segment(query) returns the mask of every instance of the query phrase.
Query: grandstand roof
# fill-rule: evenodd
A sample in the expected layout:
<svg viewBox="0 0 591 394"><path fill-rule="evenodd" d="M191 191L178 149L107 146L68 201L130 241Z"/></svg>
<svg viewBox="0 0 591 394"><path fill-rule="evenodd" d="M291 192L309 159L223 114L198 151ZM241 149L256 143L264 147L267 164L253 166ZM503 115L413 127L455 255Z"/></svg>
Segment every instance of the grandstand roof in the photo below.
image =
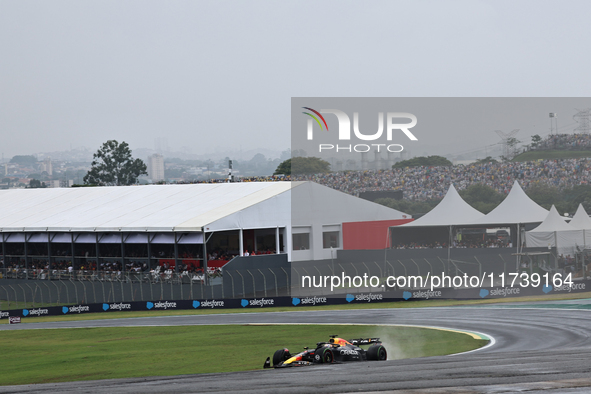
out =
<svg viewBox="0 0 591 394"><path fill-rule="evenodd" d="M126 186L37 189L17 189L0 191L0 232L89 231L109 232L114 231L191 232L265 228L290 227L293 219L294 225L335 224L347 222L403 219L408 216L396 210L349 195L312 182L253 182L171 185ZM292 206L292 200L298 202Z"/></svg>
<svg viewBox="0 0 591 394"><path fill-rule="evenodd" d="M591 219L581 204L579 204L578 208L573 218L569 224L573 227L577 229L591 229Z"/></svg>
<svg viewBox="0 0 591 394"><path fill-rule="evenodd" d="M248 183L237 183L96 187L41 189L20 189L0 191L0 231L182 231L200 231L205 226L207 231L233 229L246 225L252 228L287 226L290 218L288 190L304 182L252 182Z"/></svg>
<svg viewBox="0 0 591 394"><path fill-rule="evenodd" d="M462 198L452 184L451 184L443 200L434 208L429 212L420 218L412 222L405 224L399 227L443 226L458 225L467 225L485 216L485 215L469 205Z"/></svg>
<svg viewBox="0 0 591 394"><path fill-rule="evenodd" d="M517 181L515 181L510 192L504 200L491 212L480 219L476 220L473 224L480 224L485 225L528 223L542 222L548 214L548 211L536 203L527 196Z"/></svg>

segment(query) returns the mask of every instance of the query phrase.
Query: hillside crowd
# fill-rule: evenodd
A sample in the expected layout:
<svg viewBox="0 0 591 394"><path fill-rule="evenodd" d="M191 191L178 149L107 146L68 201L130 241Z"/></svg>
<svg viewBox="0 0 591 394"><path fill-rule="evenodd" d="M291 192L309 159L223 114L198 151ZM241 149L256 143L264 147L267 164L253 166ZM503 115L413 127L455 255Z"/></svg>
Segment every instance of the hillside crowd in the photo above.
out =
<svg viewBox="0 0 591 394"><path fill-rule="evenodd" d="M532 150L550 150L555 149L578 150L585 150L591 148L591 134L555 134L549 136L535 146L531 147Z"/></svg>
<svg viewBox="0 0 591 394"><path fill-rule="evenodd" d="M477 183L486 184L504 195L509 192L515 180L518 180L521 186L526 190L532 183L539 182L563 189L591 182L591 159L582 158L579 159L543 160L532 162L511 162L431 167L418 167L388 170L353 171L342 173L330 173L291 177L291 180L309 180L349 194L356 194L366 191L380 191L398 189L403 189L405 199L419 201L443 198L451 182L460 190Z"/></svg>

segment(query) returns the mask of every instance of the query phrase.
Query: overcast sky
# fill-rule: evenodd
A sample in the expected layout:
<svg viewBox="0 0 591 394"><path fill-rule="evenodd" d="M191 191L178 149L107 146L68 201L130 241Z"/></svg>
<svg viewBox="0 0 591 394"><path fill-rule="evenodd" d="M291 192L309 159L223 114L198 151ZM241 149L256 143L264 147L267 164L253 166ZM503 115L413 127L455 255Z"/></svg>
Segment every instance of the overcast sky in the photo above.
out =
<svg viewBox="0 0 591 394"><path fill-rule="evenodd" d="M128 142L132 148L154 148L154 138L165 137L171 149L202 153L217 150L251 149L261 146L282 151L290 146L290 97L326 96L429 97L467 96L588 97L591 84L590 21L591 1L462 1L162 1L42 1L0 0L0 151L7 159L14 155L86 147L94 151L108 138Z"/></svg>

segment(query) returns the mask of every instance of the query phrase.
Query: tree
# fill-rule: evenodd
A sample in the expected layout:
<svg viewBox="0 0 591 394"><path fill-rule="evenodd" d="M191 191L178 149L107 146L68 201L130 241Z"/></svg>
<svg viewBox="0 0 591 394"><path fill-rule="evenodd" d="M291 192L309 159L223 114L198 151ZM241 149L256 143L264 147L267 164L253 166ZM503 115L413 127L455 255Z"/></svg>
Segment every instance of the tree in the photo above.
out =
<svg viewBox="0 0 591 394"><path fill-rule="evenodd" d="M504 200L504 196L491 187L483 184L474 184L459 192L462 198L470 205L481 212L487 214L499 205Z"/></svg>
<svg viewBox="0 0 591 394"><path fill-rule="evenodd" d="M541 139L540 135L536 134L531 137L532 142L531 144L532 148L536 148L542 141L542 137Z"/></svg>
<svg viewBox="0 0 591 394"><path fill-rule="evenodd" d="M391 198L382 198L374 200L376 201L374 202L388 207L414 216L419 215L423 215L427 213L433 209L441 200L416 201L406 200L399 200Z"/></svg>
<svg viewBox="0 0 591 394"><path fill-rule="evenodd" d="M411 159L398 162L392 167L395 168L416 167L421 166L451 166L454 164L444 157L435 155L426 157L425 156L417 157Z"/></svg>
<svg viewBox="0 0 591 394"><path fill-rule="evenodd" d="M147 174L146 169L146 164L140 159L133 159L129 145L125 142L119 143L115 140L109 140L103 144L101 148L93 155L93 161L90 171L85 175L83 180L85 184L104 186L112 186L129 185L137 183L137 178L143 174Z"/></svg>
<svg viewBox="0 0 591 394"><path fill-rule="evenodd" d="M578 185L570 189L563 190L563 194L565 201L568 205L566 208L570 212L575 212L578 207L578 204L581 203L587 212L591 212L591 185Z"/></svg>
<svg viewBox="0 0 591 394"><path fill-rule="evenodd" d="M291 156L291 149L289 148L283 151L282 151L279 159L281 160L279 161L284 161L290 158Z"/></svg>
<svg viewBox="0 0 591 394"><path fill-rule="evenodd" d="M529 186L526 193L530 198L538 204L547 209L550 209L553 204L556 205L559 210L562 211L562 204L563 198L559 189L555 186L540 182L536 182Z"/></svg>
<svg viewBox="0 0 591 394"><path fill-rule="evenodd" d="M10 163L26 166L31 166L38 162L37 161L36 157L31 155L18 155L11 158Z"/></svg>
<svg viewBox="0 0 591 394"><path fill-rule="evenodd" d="M36 179L31 179L29 183L29 188L45 188L47 187L45 183L46 182L41 182L40 180Z"/></svg>
<svg viewBox="0 0 591 394"><path fill-rule="evenodd" d="M317 157L294 157L294 158L286 160L279 164L273 175L290 175L326 173L330 171L330 163Z"/></svg>
<svg viewBox="0 0 591 394"><path fill-rule="evenodd" d="M485 158L477 160L474 164L486 164L491 163L495 164L499 162L498 161L490 156L488 156Z"/></svg>

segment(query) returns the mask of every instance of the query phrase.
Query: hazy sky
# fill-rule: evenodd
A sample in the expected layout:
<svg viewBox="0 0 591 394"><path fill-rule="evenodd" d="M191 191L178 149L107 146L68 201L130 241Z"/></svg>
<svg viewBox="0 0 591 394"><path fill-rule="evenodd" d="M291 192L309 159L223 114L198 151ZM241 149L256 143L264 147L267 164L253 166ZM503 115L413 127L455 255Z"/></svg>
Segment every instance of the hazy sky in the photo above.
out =
<svg viewBox="0 0 591 394"><path fill-rule="evenodd" d="M588 97L591 84L590 1L437 1L143 1L42 1L0 0L0 151L8 159L14 155L81 147L94 151L107 139L126 141L134 148L154 148L154 138L166 137L172 150L185 148L193 153L263 147L282 150L290 146L290 97L324 96L359 97L535 96Z"/></svg>

